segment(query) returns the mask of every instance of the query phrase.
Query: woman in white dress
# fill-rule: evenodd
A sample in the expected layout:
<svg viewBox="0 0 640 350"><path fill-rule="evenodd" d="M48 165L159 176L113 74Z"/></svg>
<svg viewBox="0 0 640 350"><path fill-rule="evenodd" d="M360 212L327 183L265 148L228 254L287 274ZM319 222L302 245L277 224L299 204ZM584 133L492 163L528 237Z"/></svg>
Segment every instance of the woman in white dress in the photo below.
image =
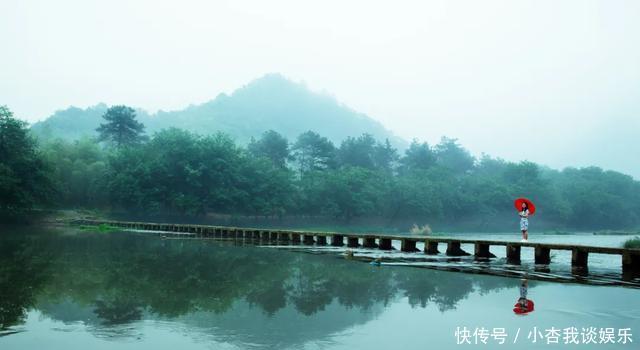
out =
<svg viewBox="0 0 640 350"><path fill-rule="evenodd" d="M520 221L520 229L522 232L522 242L527 242L528 238L528 222L529 210L528 206L526 202L522 202L522 207L520 213L519 211Z"/></svg>

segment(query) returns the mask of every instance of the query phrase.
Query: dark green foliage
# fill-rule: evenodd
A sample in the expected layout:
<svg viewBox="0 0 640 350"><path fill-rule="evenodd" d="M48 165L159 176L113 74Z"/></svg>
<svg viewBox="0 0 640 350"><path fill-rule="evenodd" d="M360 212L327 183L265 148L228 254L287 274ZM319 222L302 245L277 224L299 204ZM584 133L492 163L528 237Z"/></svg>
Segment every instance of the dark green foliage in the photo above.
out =
<svg viewBox="0 0 640 350"><path fill-rule="evenodd" d="M289 152L289 145L287 139L275 131L270 130L263 133L263 134L259 140L252 139L247 148L254 156L267 158L272 162L274 166L281 168L285 168L286 162L290 157Z"/></svg>
<svg viewBox="0 0 640 350"><path fill-rule="evenodd" d="M436 164L436 155L426 142L420 144L417 140L413 140L409 147L405 152L405 156L402 158L401 165L401 170L404 172L409 172L419 170L424 170L428 169Z"/></svg>
<svg viewBox="0 0 640 350"><path fill-rule="evenodd" d="M337 157L339 165L349 167L359 167L369 169L379 169L391 173L395 167L398 157L397 150L392 147L388 139L383 143L377 142L373 136L365 133L358 137L348 137L341 145L337 152Z"/></svg>
<svg viewBox="0 0 640 350"><path fill-rule="evenodd" d="M107 122L100 125L96 130L99 134L98 141L106 141L112 143L118 147L136 144L143 140L144 125L136 120L136 113L132 108L122 105L110 107L102 117Z"/></svg>
<svg viewBox="0 0 640 350"><path fill-rule="evenodd" d="M311 171L322 170L335 166L336 150L334 144L325 137L323 137L312 131L308 131L299 135L296 142L293 146L294 159L295 159L298 165L300 172L303 173Z"/></svg>
<svg viewBox="0 0 640 350"><path fill-rule="evenodd" d="M364 134L358 137L349 137L344 141L342 143L337 152L339 164L343 166L358 167L369 169L373 169L375 166L374 156L376 141L371 134Z"/></svg>
<svg viewBox="0 0 640 350"><path fill-rule="evenodd" d="M44 157L52 167L50 176L58 191L56 202L57 206L70 208L74 207L103 208L108 205L108 198L105 187L107 165L106 160L107 156L95 139L83 138L77 141L69 142L59 139L48 141L42 141L40 147Z"/></svg>
<svg viewBox="0 0 640 350"><path fill-rule="evenodd" d="M377 224L406 229L414 223L429 224L436 229L500 230L517 228L517 220L511 203L515 197L526 196L539 205L534 221L537 229L637 229L640 225L640 182L620 173L594 168L552 170L530 162L515 163L484 156L477 161L454 139L444 138L434 147L414 141L400 158L389 140L381 142L369 134L346 138L338 150L330 140L312 131L302 132L290 149L287 139L271 129L243 149L226 134L202 136L181 129L169 128L156 133L148 142L136 143L138 133L132 132L129 137L113 139L128 147L101 148L95 140L86 138L72 143L57 140L41 141L40 152L33 150L34 142L26 136L23 124L10 117L8 110L4 109L2 151L10 156L2 158L0 173L3 208L27 208L41 202L51 190L47 190L46 181L49 177L57 189L55 201L60 207L102 208L148 215L174 214L200 217L212 213L271 218L312 217L354 224L359 220L376 220ZM113 110L125 113L125 120L134 121L132 110L122 107ZM46 162L41 161L39 154L43 154Z"/></svg>
<svg viewBox="0 0 640 350"><path fill-rule="evenodd" d="M48 202L54 190L49 177L49 166L44 161L41 154L37 150L35 141L29 134L25 123L14 118L12 112L5 106L0 106L0 216L13 216L20 215L35 206Z"/></svg>
<svg viewBox="0 0 640 350"><path fill-rule="evenodd" d="M300 184L303 197L302 210L307 213L320 213L324 215L350 220L355 217L379 214L382 207L381 202L385 196L383 174L365 168L357 167L344 167L330 172L311 172L304 175L301 180Z"/></svg>
<svg viewBox="0 0 640 350"><path fill-rule="evenodd" d="M623 246L624 248L633 249L640 249L640 237L637 236L629 240L625 241Z"/></svg>
<svg viewBox="0 0 640 350"><path fill-rule="evenodd" d="M107 185L113 204L124 209L135 209L149 214L174 213L189 215L200 215L210 211L233 213L238 212L255 215L283 215L290 201L289 197L293 191L290 171L279 165L274 165L271 159L264 157L254 157L236 146L228 136L221 134L203 137L181 130L173 128L157 133L150 142L134 148L127 148L113 154L110 158Z"/></svg>

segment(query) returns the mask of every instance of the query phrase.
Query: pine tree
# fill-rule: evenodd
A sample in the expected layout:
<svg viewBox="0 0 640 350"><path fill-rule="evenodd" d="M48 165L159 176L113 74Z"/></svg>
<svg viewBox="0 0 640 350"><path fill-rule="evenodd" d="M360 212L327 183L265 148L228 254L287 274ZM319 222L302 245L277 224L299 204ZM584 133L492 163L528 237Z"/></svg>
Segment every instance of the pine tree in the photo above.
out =
<svg viewBox="0 0 640 350"><path fill-rule="evenodd" d="M112 143L119 147L127 145L131 145L140 142L144 139L144 125L136 120L136 112L131 108L123 105L111 106L103 116L107 123L101 125L95 130L99 132L99 141L107 141Z"/></svg>

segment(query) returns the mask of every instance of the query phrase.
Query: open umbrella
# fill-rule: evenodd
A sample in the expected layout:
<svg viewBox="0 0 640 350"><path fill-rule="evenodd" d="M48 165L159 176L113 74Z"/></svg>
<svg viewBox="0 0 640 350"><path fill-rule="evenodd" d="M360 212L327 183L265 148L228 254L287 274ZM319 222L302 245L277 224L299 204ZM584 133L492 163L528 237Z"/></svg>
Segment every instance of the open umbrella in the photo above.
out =
<svg viewBox="0 0 640 350"><path fill-rule="evenodd" d="M535 213L536 209L534 203L530 200L526 198L520 197L522 198L518 198L514 201L514 205L517 210L520 211L522 210L522 202L527 203L528 208L529 212L529 215L533 215Z"/></svg>
<svg viewBox="0 0 640 350"><path fill-rule="evenodd" d="M527 299L524 307L522 307L519 302L515 304L513 309L514 313L521 315L525 315L533 311L534 311L534 302L531 300Z"/></svg>

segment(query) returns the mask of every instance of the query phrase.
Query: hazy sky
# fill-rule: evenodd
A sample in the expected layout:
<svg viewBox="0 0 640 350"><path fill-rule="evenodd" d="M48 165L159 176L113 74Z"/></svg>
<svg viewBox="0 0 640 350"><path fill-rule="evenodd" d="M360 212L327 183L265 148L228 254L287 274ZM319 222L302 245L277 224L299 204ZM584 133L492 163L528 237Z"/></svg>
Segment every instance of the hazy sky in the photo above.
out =
<svg viewBox="0 0 640 350"><path fill-rule="evenodd" d="M402 137L437 142L442 135L455 137L475 154L483 152L511 160L531 160L555 167L593 164L629 173L640 179L640 78L640 1L514 1L384 1L186 1L0 0L0 104L6 104L21 118L34 122L70 105L85 107L100 102L126 104L154 111L177 109L214 98L220 92L229 92L266 73L279 72L318 91L326 91L344 103L375 118Z"/></svg>

